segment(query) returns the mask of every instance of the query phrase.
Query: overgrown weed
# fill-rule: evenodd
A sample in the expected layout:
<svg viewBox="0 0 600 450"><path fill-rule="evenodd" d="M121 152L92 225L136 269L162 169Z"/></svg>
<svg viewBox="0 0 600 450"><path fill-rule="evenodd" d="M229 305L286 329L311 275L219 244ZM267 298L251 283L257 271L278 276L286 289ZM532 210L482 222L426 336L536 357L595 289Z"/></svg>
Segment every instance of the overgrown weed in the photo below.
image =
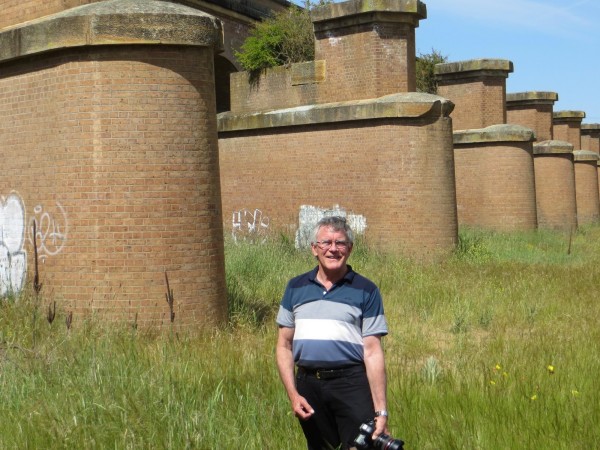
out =
<svg viewBox="0 0 600 450"><path fill-rule="evenodd" d="M600 432L592 425L600 421L600 391L598 354L600 307L596 292L600 269L600 226L588 226L571 236L571 253L567 254L565 233L546 232L503 234L461 229L461 243L454 255L445 261L428 265L374 251L359 240L350 261L354 268L378 283L383 294L390 333L384 340L388 370L390 431L413 448L593 448L600 439ZM295 250L291 238L275 237L263 245L226 242L226 262L230 323L221 329L178 335L133 329L129 323L107 324L92 317L68 329L65 322L68 312L58 307L52 324L44 317L49 300L26 292L19 297L0 301L0 448L194 448L299 449L305 447L301 432L291 412L274 364L276 329L274 319L286 280L316 265L308 250Z"/></svg>

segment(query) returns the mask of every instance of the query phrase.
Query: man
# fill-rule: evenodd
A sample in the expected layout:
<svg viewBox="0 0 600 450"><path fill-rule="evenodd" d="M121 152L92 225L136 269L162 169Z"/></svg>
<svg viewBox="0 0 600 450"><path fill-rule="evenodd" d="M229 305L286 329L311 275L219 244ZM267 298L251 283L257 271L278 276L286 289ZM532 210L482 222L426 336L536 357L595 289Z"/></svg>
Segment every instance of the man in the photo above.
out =
<svg viewBox="0 0 600 450"><path fill-rule="evenodd" d="M355 272L347 262L353 247L353 234L345 219L340 217L327 217L317 222L310 247L319 264L315 269L289 281L278 312L277 321L279 328L276 355L278 369L294 413L299 419L310 450L315 450L351 447L362 423L376 419L374 438L387 431L386 376L381 337L388 333L380 292L374 283Z"/></svg>

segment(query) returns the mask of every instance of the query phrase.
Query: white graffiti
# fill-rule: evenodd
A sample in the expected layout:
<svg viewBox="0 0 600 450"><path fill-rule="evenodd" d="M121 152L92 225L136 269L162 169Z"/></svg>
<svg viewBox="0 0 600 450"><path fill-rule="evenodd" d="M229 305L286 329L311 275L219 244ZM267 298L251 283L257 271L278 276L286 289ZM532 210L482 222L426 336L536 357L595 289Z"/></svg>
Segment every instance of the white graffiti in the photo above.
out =
<svg viewBox="0 0 600 450"><path fill-rule="evenodd" d="M37 246L37 252L38 256L43 263L48 256L54 256L61 252L67 240L68 228L68 223L65 211L61 204L57 202L56 205L59 214L57 218L44 209L42 205L37 205L34 209L33 216L29 222L29 242L34 245L33 232L33 224L35 221L36 229L35 243Z"/></svg>
<svg viewBox="0 0 600 450"><path fill-rule="evenodd" d="M267 239L265 235L268 229L270 221L268 217L264 216L261 210L256 209L252 212L246 209L243 209L239 211L233 212L232 219L232 236L235 242L239 240L247 240L255 242L259 239L263 242Z"/></svg>
<svg viewBox="0 0 600 450"><path fill-rule="evenodd" d="M23 247L24 242L25 210L22 200L16 193L11 193L6 199L0 196L0 297L20 292L24 285L25 278L27 267L27 258L26 253Z"/></svg>
<svg viewBox="0 0 600 450"><path fill-rule="evenodd" d="M349 226L356 235L364 234L367 224L365 216L354 214L348 214L345 209L340 207L339 205L335 205L330 209L321 208L309 205L301 205L299 213L299 226L295 238L295 244L296 248L306 248L310 246L311 241L314 228L318 221L324 217L335 216L345 217Z"/></svg>

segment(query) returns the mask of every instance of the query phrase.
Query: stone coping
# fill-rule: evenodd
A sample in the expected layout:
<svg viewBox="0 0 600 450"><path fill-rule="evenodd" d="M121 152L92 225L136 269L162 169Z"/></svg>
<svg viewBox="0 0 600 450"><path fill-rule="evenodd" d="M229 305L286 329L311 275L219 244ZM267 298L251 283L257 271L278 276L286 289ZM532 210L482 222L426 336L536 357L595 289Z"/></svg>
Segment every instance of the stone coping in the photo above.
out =
<svg viewBox="0 0 600 450"><path fill-rule="evenodd" d="M596 123L592 123L590 124L586 123L582 123L580 127L581 131L581 133L589 134L593 134L600 133L600 124Z"/></svg>
<svg viewBox="0 0 600 450"><path fill-rule="evenodd" d="M558 101L558 94L554 92L544 91L528 91L530 92L508 93L506 96L506 101L507 105L524 105L547 104L554 104L554 102Z"/></svg>
<svg viewBox="0 0 600 450"><path fill-rule="evenodd" d="M208 8L213 7L225 9L230 16L232 12L236 13L242 21L246 21L249 17L261 20L272 15L273 11L283 10L284 8L288 8L294 4L286 0L262 0L258 1L222 0L186 0L186 3L191 6L196 5L199 7L207 8L206 3L209 3Z"/></svg>
<svg viewBox="0 0 600 450"><path fill-rule="evenodd" d="M471 129L454 131L453 136L454 145L502 142L532 142L535 138L533 130L519 125L505 124L499 124L480 129Z"/></svg>
<svg viewBox="0 0 600 450"><path fill-rule="evenodd" d="M209 46L218 51L222 50L223 42L221 21L199 10L166 1L152 0L141 1L135 0L109 0L81 6L25 23L13 28L0 32L0 62L63 48L102 45L153 44L174 45Z"/></svg>
<svg viewBox="0 0 600 450"><path fill-rule="evenodd" d="M573 153L574 146L568 142L564 141L556 140L548 140L533 144L533 154L536 155L564 154L572 155Z"/></svg>
<svg viewBox="0 0 600 450"><path fill-rule="evenodd" d="M579 120L579 121L583 120L586 116L585 111L566 110L561 111L557 111L553 112L553 119L556 120Z"/></svg>
<svg viewBox="0 0 600 450"><path fill-rule="evenodd" d="M577 162L600 161L600 155L597 153L592 151L584 150L577 150L573 152L574 156L574 161Z"/></svg>
<svg viewBox="0 0 600 450"><path fill-rule="evenodd" d="M389 95L374 99L350 101L311 105L245 114L237 114L226 112L218 114L218 132L229 132L276 127L296 126L353 121L380 119L412 119L427 116L441 116L448 117L454 108L454 103L442 97L430 94L420 93L402 93Z"/></svg>
<svg viewBox="0 0 600 450"><path fill-rule="evenodd" d="M452 79L483 76L508 77L509 73L513 72L513 64L511 61L502 59L475 59L455 62L436 64L434 68L436 79Z"/></svg>
<svg viewBox="0 0 600 450"><path fill-rule="evenodd" d="M360 24L371 23L375 21L406 22L411 23L417 28L419 20L427 18L426 5L419 0L351 0L338 3L332 3L317 7L312 10L310 15L316 32L330 30Z"/></svg>

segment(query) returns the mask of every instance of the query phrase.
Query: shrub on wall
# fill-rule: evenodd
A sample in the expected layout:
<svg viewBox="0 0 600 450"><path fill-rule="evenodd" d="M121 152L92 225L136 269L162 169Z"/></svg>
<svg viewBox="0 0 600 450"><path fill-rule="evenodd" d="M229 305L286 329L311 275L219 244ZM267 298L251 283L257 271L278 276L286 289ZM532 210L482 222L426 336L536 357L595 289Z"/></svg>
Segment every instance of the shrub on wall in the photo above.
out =
<svg viewBox="0 0 600 450"><path fill-rule="evenodd" d="M430 54L420 54L416 59L416 75L417 91L435 94L437 93L437 83L435 79L434 70L435 65L438 64L447 62L448 57L441 54L438 50L432 49Z"/></svg>
<svg viewBox="0 0 600 450"><path fill-rule="evenodd" d="M278 12L261 22L257 23L241 47L240 51L234 54L245 71L257 73L266 68L289 64L297 62L309 61L314 59L314 35L309 11L313 7L331 2L322 0L316 4L306 0L304 8L293 6L283 11Z"/></svg>
<svg viewBox="0 0 600 450"><path fill-rule="evenodd" d="M300 62L314 60L314 36L312 22L310 16L310 9L314 7L332 3L332 0L320 0L314 3L309 0L305 0L303 8L293 6L274 15L255 25L250 34L241 47L240 51L236 51L235 55L243 69L251 73L255 79L263 69ZM443 56L439 51L432 49L431 53L421 54L417 57L416 64L417 91L435 94L437 90L434 74L434 68L435 64L447 62L447 56Z"/></svg>

